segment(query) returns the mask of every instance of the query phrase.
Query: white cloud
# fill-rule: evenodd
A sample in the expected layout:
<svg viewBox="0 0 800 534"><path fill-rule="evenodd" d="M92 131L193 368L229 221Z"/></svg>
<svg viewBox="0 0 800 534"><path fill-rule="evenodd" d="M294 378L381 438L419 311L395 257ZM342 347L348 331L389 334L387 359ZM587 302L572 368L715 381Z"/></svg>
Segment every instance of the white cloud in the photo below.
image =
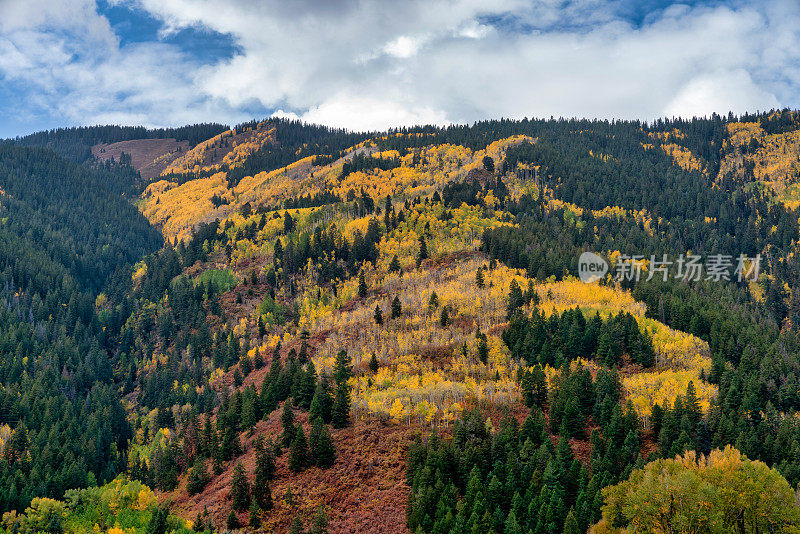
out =
<svg viewBox="0 0 800 534"><path fill-rule="evenodd" d="M316 106L299 116L302 121L347 128L359 131L369 131L386 129L388 125L431 124L442 125L447 123L444 113L428 107L417 107L411 104L394 102L386 99L361 98L344 95L337 95ZM280 116L288 116L282 111Z"/></svg>
<svg viewBox="0 0 800 534"><path fill-rule="evenodd" d="M683 115L698 116L710 115L713 111L719 114L726 114L729 110L738 113L759 110L763 111L774 108L779 107L780 103L774 95L757 86L747 72L743 70L698 76L689 81L666 107L666 116L673 116Z"/></svg>
<svg viewBox="0 0 800 534"><path fill-rule="evenodd" d="M384 47L385 53L398 58L408 58L415 55L424 42L425 38L415 38L403 35L388 43Z"/></svg>
<svg viewBox="0 0 800 534"><path fill-rule="evenodd" d="M800 105L800 7L793 0L770 0L753 6L731 0L732 6L698 7L679 5L651 13L637 26L618 14L628 9L623 2L541 0L413 0L391 3L380 0L216 1L208 0L114 0L147 12L163 22L162 34L192 26L230 35L239 50L232 58L200 64L163 42L121 47L107 21L97 13L92 0L66 0L61 3L0 0L0 76L26 83L33 89L27 98L30 107L51 98L56 113L78 122L110 120L151 124L245 119L243 109L261 106L312 121L358 129L376 129L418 123L466 122L490 117L575 116L653 119L665 115L694 115Z"/></svg>
<svg viewBox="0 0 800 534"><path fill-rule="evenodd" d="M198 65L174 46L159 42L133 44L123 47L106 18L100 15L93 0L67 0L60 2L41 0L0 0L0 84L14 84L17 101L0 103L0 113L17 122L44 116L61 124L141 124L149 126L176 125L208 120L245 119L246 115L236 110L226 101L211 98L196 87L193 77Z"/></svg>

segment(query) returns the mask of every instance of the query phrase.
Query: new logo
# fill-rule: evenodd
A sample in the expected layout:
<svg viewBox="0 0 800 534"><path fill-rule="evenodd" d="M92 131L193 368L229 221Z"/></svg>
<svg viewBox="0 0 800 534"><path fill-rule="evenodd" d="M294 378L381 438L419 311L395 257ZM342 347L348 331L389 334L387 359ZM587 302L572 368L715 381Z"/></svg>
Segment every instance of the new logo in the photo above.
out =
<svg viewBox="0 0 800 534"><path fill-rule="evenodd" d="M586 251L579 256L578 267L579 279L585 283L591 283L601 279L609 270L609 266L606 260L602 257L594 253Z"/></svg>

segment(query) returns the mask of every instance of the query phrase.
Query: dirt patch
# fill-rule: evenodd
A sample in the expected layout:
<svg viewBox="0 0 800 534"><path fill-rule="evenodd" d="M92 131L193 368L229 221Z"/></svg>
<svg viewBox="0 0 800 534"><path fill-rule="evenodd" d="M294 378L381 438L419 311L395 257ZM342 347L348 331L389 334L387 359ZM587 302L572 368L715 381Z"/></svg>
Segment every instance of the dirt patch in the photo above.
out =
<svg viewBox="0 0 800 534"><path fill-rule="evenodd" d="M351 428L333 431L337 452L336 464L329 469L310 468L300 474L288 470L288 452L276 459L276 478L270 486L275 508L262 516L264 532L287 532L294 517L299 515L308 529L319 506L326 506L329 523L328 531L332 534L351 533L396 533L407 532L405 515L408 487L405 483L405 451L420 431L414 427L392 422L370 421L356 421ZM188 496L184 475L177 490L161 497L173 501L173 512L192 521L206 506L216 527L223 531L230 511L230 490L233 467L240 461L251 480L255 465L254 442L258 435L277 439L281 431L280 418L282 407L271 414L268 420L259 422L254 432L241 434L242 445L246 452L236 460L224 463L224 472L214 478L200 495ZM296 411L297 420L302 423L307 433L310 429L307 413ZM289 486L296 505L288 505L283 498ZM244 525L247 521L248 513L242 513L239 518Z"/></svg>
<svg viewBox="0 0 800 534"><path fill-rule="evenodd" d="M112 159L119 161L123 153L131 155L131 164L141 175L144 180L149 181L155 178L175 160L189 149L189 141L179 141L171 139L145 139L124 141L110 144L99 144L92 147L92 153L94 157L103 162Z"/></svg>

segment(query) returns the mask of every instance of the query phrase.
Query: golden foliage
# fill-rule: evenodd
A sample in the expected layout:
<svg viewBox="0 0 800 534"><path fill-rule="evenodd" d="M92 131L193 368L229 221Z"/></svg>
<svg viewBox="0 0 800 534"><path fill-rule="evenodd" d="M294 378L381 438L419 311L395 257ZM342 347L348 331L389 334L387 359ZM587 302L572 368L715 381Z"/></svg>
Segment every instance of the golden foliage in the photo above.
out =
<svg viewBox="0 0 800 534"><path fill-rule="evenodd" d="M632 314L636 319L640 329L651 336L656 355L656 369L622 376L622 383L626 398L631 401L647 427L652 406L657 402L663 407L672 405L677 397L684 394L690 381L694 382L699 402L703 411L707 411L711 401L718 394L718 388L702 380L701 375L709 373L711 367L710 350L706 342L692 335L674 330L655 320L645 317L646 305L634 300L630 293L611 286L602 286L597 283L586 284L575 279L536 285L541 300L540 308L548 315L555 311L559 313L577 306L588 315L598 312L604 317L622 311Z"/></svg>
<svg viewBox="0 0 800 534"><path fill-rule="evenodd" d="M190 236L196 224L200 222L213 220L216 209L211 201L214 195L229 199L230 198L224 173L220 172L209 177L192 180L178 186L171 186L163 181L157 182L147 187L143 193L139 211L153 224L162 228L164 235L169 239L176 237L183 239Z"/></svg>

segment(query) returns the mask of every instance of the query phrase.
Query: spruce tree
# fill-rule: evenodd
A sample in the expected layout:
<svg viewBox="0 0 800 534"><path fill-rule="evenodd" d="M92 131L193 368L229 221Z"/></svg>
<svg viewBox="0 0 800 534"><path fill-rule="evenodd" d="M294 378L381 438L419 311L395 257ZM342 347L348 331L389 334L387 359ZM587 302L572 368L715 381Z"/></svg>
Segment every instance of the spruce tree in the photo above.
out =
<svg viewBox="0 0 800 534"><path fill-rule="evenodd" d="M260 512L259 508L254 501L250 506L249 513L249 526L257 530L261 525Z"/></svg>
<svg viewBox="0 0 800 534"><path fill-rule="evenodd" d="M507 313L510 318L524 305L524 298L520 287L516 280L512 280L510 286L507 307Z"/></svg>
<svg viewBox="0 0 800 534"><path fill-rule="evenodd" d="M429 257L427 245L424 235L421 235L419 239L419 250L416 262L418 268L423 261Z"/></svg>
<svg viewBox="0 0 800 534"><path fill-rule="evenodd" d="M376 305L374 313L374 320L376 325L381 326L383 325L383 319L382 312L379 305Z"/></svg>
<svg viewBox="0 0 800 534"><path fill-rule="evenodd" d="M197 459L193 467L189 471L187 482L187 490L190 496L202 492L205 487L211 479L210 475L207 470L205 464L202 460Z"/></svg>
<svg viewBox="0 0 800 534"><path fill-rule="evenodd" d="M241 525L240 524L237 516L233 509L232 509L229 514L227 518L226 525L228 530L234 530L238 529Z"/></svg>
<svg viewBox="0 0 800 534"><path fill-rule="evenodd" d="M252 490L252 495L255 503L263 510L269 510L272 506L272 499L269 485L269 481L274 478L275 468L274 458L272 448L266 444L260 435L256 441L255 448L256 452L255 459L254 480Z"/></svg>
<svg viewBox="0 0 800 534"><path fill-rule="evenodd" d="M146 534L166 534L168 527L168 509L163 506L158 506L153 509L151 516L146 528Z"/></svg>
<svg viewBox="0 0 800 534"><path fill-rule="evenodd" d="M398 257L397 255L394 255L389 265L389 271L392 272L400 272L401 268Z"/></svg>
<svg viewBox="0 0 800 534"><path fill-rule="evenodd" d="M571 508L566 518L564 525L564 534L582 534L575 515L574 508Z"/></svg>
<svg viewBox="0 0 800 534"><path fill-rule="evenodd" d="M332 409L332 425L336 428L343 428L349 426L350 422L349 414L350 412L350 396L349 387L346 382L341 382L337 384L337 388Z"/></svg>
<svg viewBox="0 0 800 534"><path fill-rule="evenodd" d="M352 376L352 361L346 350L341 350L337 355L334 364L333 377L337 384L346 383Z"/></svg>
<svg viewBox="0 0 800 534"><path fill-rule="evenodd" d="M448 326L450 319L449 320L448 306L444 306L442 309L440 316L440 326L444 328Z"/></svg>
<svg viewBox="0 0 800 534"><path fill-rule="evenodd" d="M283 430L282 437L282 442L285 447L289 446L292 442L295 436L296 427L295 424L295 418L291 400L287 399L284 405L284 408L281 417L281 421Z"/></svg>
<svg viewBox="0 0 800 534"><path fill-rule="evenodd" d="M289 459L289 469L296 472L302 471L310 465L310 457L307 438L301 425L297 425L294 438L291 444Z"/></svg>
<svg viewBox="0 0 800 534"><path fill-rule="evenodd" d="M478 356L480 361L485 364L488 362L488 358L489 350L486 338L485 336L481 336L481 338L478 344Z"/></svg>
<svg viewBox="0 0 800 534"><path fill-rule="evenodd" d="M478 268L476 272L476 286L480 289L484 288L485 281L484 277L483 270L482 268Z"/></svg>
<svg viewBox="0 0 800 534"><path fill-rule="evenodd" d="M231 496L232 506L234 510L241 511L247 510L250 505L250 486L243 468L240 462L237 462L233 470L231 490Z"/></svg>
<svg viewBox="0 0 800 534"><path fill-rule="evenodd" d="M398 296L395 296L391 304L391 318L394 319L400 317L402 314L402 305L400 301Z"/></svg>
<svg viewBox="0 0 800 534"><path fill-rule="evenodd" d="M317 417L321 418L324 422L329 423L331 419L331 414L333 402L333 398L330 391L330 387L326 378L324 378L318 382L311 404L309 411L310 418L313 419Z"/></svg>
<svg viewBox="0 0 800 534"><path fill-rule="evenodd" d="M317 512L314 517L313 523L312 525L311 534L327 534L328 520L326 511L324 505L320 505Z"/></svg>
<svg viewBox="0 0 800 534"><path fill-rule="evenodd" d="M322 468L330 467L335 461L335 449L332 437L327 427L320 418L314 420L310 436L310 441L311 451L315 464Z"/></svg>
<svg viewBox="0 0 800 534"><path fill-rule="evenodd" d="M366 298L368 289L366 284L365 279L364 271L362 269L359 273L358 284L358 293L360 298Z"/></svg>
<svg viewBox="0 0 800 534"><path fill-rule="evenodd" d="M379 363L377 359L376 354L373 352L369 361L368 366L370 370L373 374L377 372L379 368Z"/></svg>

